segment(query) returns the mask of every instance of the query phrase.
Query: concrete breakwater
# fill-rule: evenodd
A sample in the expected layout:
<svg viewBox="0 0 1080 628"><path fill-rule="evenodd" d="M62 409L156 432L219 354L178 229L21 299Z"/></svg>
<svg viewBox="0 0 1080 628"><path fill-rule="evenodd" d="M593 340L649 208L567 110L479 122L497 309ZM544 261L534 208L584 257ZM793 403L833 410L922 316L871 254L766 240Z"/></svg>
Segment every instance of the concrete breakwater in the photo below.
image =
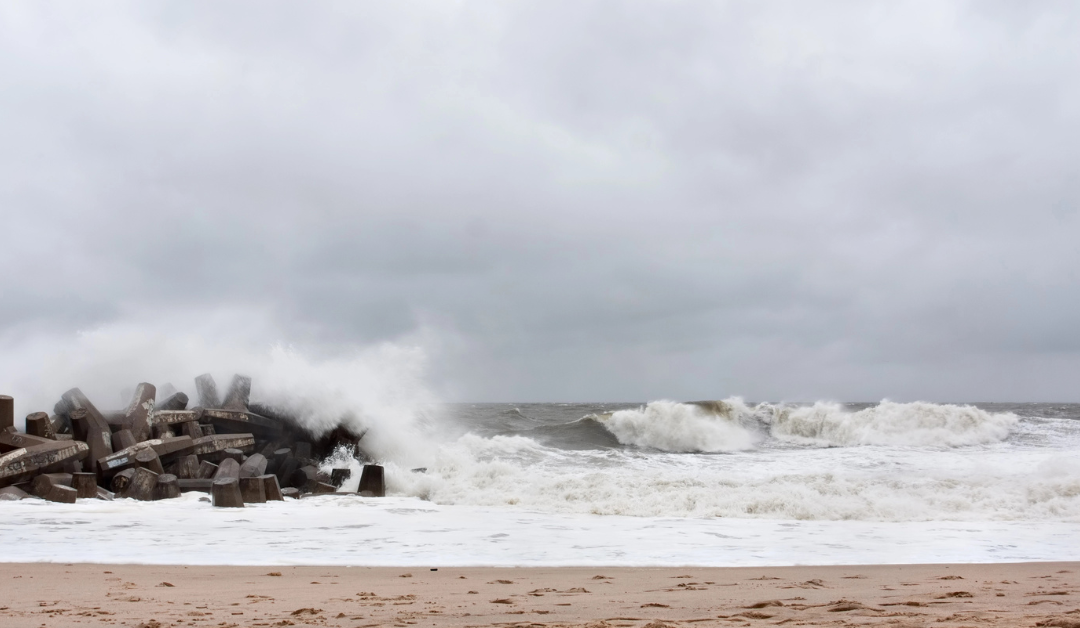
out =
<svg viewBox="0 0 1080 628"><path fill-rule="evenodd" d="M190 408L187 394L173 391L162 399L153 383L139 383L133 390L128 405L121 411L101 412L78 387L63 393L51 413L37 411L26 416L24 433L14 426L14 399L0 395L0 501L35 497L55 502L73 503L79 498L113 499L117 497L148 501L174 498L189 490L210 493L214 506L229 507L309 495L337 493L352 472L347 468L334 468L329 474L319 469L319 461L342 449L364 464L357 493L367 496L385 495L383 468L373 462L361 445L365 430L357 431L343 424L323 434L313 433L288 411L250 402L251 377L235 375L222 398L213 378L208 373L195 378L199 405Z"/></svg>

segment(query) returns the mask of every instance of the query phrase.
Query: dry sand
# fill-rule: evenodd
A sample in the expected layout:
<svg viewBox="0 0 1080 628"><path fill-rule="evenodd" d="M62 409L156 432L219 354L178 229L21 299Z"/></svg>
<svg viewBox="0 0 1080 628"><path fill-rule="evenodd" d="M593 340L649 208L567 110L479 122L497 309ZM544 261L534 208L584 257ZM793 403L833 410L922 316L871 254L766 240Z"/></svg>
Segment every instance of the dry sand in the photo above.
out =
<svg viewBox="0 0 1080 628"><path fill-rule="evenodd" d="M457 626L617 626L621 627L789 625L996 626L1052 626L1080 628L1080 563L1028 563L1024 564L736 568L442 568L435 571L414 568L322 567L198 567L76 564L0 564L0 627L94 625L135 626Z"/></svg>

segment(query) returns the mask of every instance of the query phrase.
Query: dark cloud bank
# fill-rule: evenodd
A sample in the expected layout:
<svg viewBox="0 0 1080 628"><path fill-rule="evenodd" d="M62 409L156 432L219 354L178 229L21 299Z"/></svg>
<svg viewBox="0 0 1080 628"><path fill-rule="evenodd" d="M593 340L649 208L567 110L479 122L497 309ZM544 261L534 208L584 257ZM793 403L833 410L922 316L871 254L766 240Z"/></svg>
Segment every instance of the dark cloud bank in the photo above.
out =
<svg viewBox="0 0 1080 628"><path fill-rule="evenodd" d="M425 347L429 381L445 398L476 400L589 400L744 396L754 399L1080 400L1080 13L1072 3L944 2L795 2L257 3L3 4L0 8L0 203L3 215L0 329L11 374L34 338L65 339L90 330L142 325L165 331L287 342L324 354L386 341Z"/></svg>

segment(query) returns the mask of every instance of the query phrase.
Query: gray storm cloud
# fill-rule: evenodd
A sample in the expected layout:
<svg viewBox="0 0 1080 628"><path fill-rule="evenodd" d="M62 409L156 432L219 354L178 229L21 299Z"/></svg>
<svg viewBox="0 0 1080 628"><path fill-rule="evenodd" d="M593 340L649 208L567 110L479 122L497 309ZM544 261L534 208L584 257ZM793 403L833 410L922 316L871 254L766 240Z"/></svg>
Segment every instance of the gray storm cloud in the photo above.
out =
<svg viewBox="0 0 1080 628"><path fill-rule="evenodd" d="M260 321L256 343L291 342L324 354L393 340L429 344L428 379L445 398L475 400L577 400L746 397L760 399L1076 400L1080 357L1080 80L1080 10L1070 3L740 3L706 2L377 3L175 2L96 5L11 2L0 5L0 200L3 222L0 330L12 374L35 338L65 339L90 330L150 323L181 336L252 334L206 324L224 312L249 312Z"/></svg>

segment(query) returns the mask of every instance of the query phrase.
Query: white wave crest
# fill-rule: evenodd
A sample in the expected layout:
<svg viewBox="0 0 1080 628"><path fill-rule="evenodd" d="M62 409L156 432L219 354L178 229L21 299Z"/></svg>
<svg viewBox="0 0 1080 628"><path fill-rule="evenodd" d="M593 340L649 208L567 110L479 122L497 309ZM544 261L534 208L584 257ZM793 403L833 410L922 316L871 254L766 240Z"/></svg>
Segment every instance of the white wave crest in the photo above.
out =
<svg viewBox="0 0 1080 628"><path fill-rule="evenodd" d="M663 400L651 402L640 408L616 411L608 414L589 417L599 422L623 444L656 449L669 452L719 452L751 449L756 445L758 438L753 429L743 423L743 419L751 416L752 412L740 399L733 399L723 402L712 402L704 406Z"/></svg>
<svg viewBox="0 0 1080 628"><path fill-rule="evenodd" d="M822 446L850 446L865 445L955 447L996 443L1006 439L1019 420L1013 413L991 413L969 405L962 406L921 402L898 403L885 400L875 406L854 412L847 411L837 403L818 402L808 407L793 407L760 405L756 409L758 416L771 427L770 432L774 438L798 444Z"/></svg>
<svg viewBox="0 0 1080 628"><path fill-rule="evenodd" d="M752 449L762 441L766 433L779 441L806 446L842 447L866 445L895 446L957 447L997 443L1005 440L1020 420L1013 413L993 413L968 405L937 404L924 402L899 403L886 400L863 410L851 411L836 403L819 401L809 406L792 406L763 403L751 407L738 397L720 401L685 403L669 401L653 401L640 408L587 417L600 423L623 444L656 449L668 452L730 452Z"/></svg>

